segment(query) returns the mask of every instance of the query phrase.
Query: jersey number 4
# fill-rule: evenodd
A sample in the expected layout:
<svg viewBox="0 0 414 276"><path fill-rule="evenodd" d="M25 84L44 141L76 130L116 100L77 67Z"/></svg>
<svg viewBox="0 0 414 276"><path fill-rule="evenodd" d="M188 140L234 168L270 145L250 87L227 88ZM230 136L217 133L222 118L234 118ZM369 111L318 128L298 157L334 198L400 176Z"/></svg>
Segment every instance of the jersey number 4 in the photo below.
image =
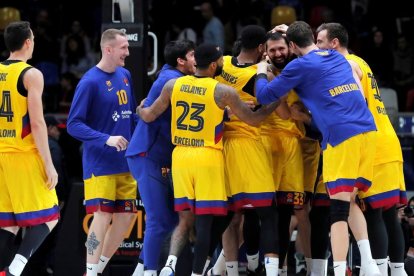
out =
<svg viewBox="0 0 414 276"><path fill-rule="evenodd" d="M7 120L7 122L12 122L14 114L13 115L11 100L11 96L10 91L3 91L2 93L2 97L0 109L0 117L5 117Z"/></svg>
<svg viewBox="0 0 414 276"><path fill-rule="evenodd" d="M177 107L183 107L183 113L178 117L177 122L177 129L184 130L190 130L188 131L198 132L202 130L204 126L204 118L200 116L201 114L205 109L205 104L193 103L192 102L191 107L187 102L183 101L177 101L176 106ZM196 125L188 125L183 123L183 122L188 115L191 109L195 110L191 113L190 117L190 121L195 121Z"/></svg>

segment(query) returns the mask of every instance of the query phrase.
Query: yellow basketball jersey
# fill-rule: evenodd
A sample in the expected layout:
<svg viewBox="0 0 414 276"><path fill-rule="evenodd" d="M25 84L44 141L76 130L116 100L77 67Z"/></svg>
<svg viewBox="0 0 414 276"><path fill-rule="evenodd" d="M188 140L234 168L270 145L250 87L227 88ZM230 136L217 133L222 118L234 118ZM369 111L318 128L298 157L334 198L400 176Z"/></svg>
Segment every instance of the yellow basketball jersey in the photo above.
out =
<svg viewBox="0 0 414 276"><path fill-rule="evenodd" d="M262 124L261 128L262 134L268 135L275 132L282 133L287 135L294 136L302 138L305 134L305 129L303 123L296 121L292 119L285 120L280 118L274 111L270 116L269 115ZM287 102L288 106L289 106L296 102L300 100L298 96L294 91L289 91L287 98Z"/></svg>
<svg viewBox="0 0 414 276"><path fill-rule="evenodd" d="M362 59L355 55L350 54L346 56L347 59L356 62L362 70L362 78L361 83L368 106L374 118L378 132L376 145L376 154L374 162L374 165L394 161L402 161L402 153L400 144L398 138L385 110L384 104L381 98L377 83L371 70L367 63Z"/></svg>
<svg viewBox="0 0 414 276"><path fill-rule="evenodd" d="M218 81L208 77L200 78L193 76L185 76L177 79L173 88L171 99L172 112L171 125L172 143L179 146L198 147L209 147L218 149L222 149L223 122L224 110L218 107L214 98L214 92Z"/></svg>
<svg viewBox="0 0 414 276"><path fill-rule="evenodd" d="M250 94L246 91L244 89L251 79L254 78L257 72L257 65L241 66L237 66L232 63L232 56L224 56L223 71L221 75L216 77L219 82L230 86L234 88L238 93L242 101L252 101L257 105L257 101L254 95ZM259 139L260 135L260 128L251 126L241 121L237 116L233 116L229 122L225 122L225 136L232 135L251 137L255 139Z"/></svg>
<svg viewBox="0 0 414 276"><path fill-rule="evenodd" d="M30 151L36 148L35 142L31 133L30 124L27 101L27 91L24 91L23 80L19 78L24 70L31 67L27 63L20 61L7 61L0 63L0 152L23 152Z"/></svg>

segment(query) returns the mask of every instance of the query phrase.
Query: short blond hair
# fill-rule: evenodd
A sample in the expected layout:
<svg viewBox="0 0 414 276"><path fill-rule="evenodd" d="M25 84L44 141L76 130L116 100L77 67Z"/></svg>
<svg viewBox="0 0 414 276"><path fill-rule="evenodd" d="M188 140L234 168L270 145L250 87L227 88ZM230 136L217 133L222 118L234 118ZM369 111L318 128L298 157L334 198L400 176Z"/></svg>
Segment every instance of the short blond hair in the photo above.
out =
<svg viewBox="0 0 414 276"><path fill-rule="evenodd" d="M126 37L126 36L125 32L117 29L115 29L111 28L113 29L108 29L103 32L101 38L100 44L101 48L103 48L105 44L111 41L116 40L116 36L118 35L121 36Z"/></svg>

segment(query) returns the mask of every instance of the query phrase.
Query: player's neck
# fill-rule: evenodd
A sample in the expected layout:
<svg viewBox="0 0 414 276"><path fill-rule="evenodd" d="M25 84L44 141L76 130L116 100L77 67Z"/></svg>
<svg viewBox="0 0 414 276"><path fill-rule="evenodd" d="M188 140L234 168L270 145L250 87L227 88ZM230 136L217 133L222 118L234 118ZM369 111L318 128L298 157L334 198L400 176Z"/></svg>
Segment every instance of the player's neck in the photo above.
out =
<svg viewBox="0 0 414 276"><path fill-rule="evenodd" d="M245 64L256 64L257 62L257 58L255 54L248 52L250 53L243 52L243 51L237 56L237 60L238 64L244 65Z"/></svg>
<svg viewBox="0 0 414 276"><path fill-rule="evenodd" d="M27 62L28 58L27 57L24 53L20 51L16 51L16 52L11 53L8 59L9 60L20 60L24 62Z"/></svg>
<svg viewBox="0 0 414 276"><path fill-rule="evenodd" d="M101 59L97 65L96 66L103 71L107 73L112 73L116 71L116 66L110 63L105 61L106 60Z"/></svg>

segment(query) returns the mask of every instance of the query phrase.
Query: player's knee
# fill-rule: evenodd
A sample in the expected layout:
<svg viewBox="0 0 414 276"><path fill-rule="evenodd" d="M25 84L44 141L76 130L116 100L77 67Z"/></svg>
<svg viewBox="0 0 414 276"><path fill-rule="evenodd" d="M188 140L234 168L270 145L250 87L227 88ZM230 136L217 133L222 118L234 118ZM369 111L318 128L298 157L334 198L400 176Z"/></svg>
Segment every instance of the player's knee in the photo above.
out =
<svg viewBox="0 0 414 276"><path fill-rule="evenodd" d="M330 213L331 225L337 222L339 222L343 221L347 222L349 214L350 206L350 202L341 200L334 199L330 199Z"/></svg>
<svg viewBox="0 0 414 276"><path fill-rule="evenodd" d="M55 226L57 225L58 221L57 219L52 221L46 222L47 227L48 225L49 231L52 231Z"/></svg>

